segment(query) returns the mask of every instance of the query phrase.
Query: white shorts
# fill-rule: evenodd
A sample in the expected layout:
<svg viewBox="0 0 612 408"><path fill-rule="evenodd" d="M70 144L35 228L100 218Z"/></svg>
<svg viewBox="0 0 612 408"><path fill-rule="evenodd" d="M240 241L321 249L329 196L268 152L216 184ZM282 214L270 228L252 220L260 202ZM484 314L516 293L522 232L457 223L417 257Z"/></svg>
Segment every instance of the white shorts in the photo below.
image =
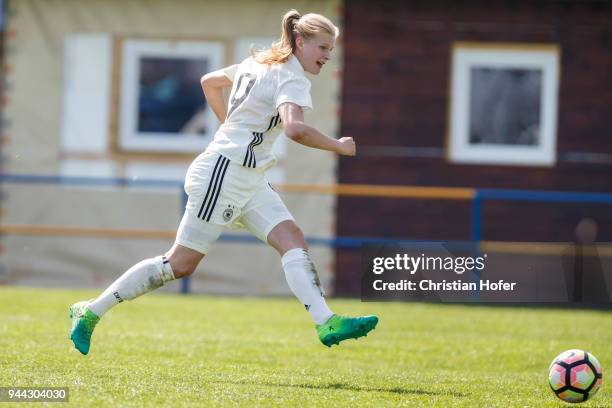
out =
<svg viewBox="0 0 612 408"><path fill-rule="evenodd" d="M219 237L225 228L246 228L258 238L266 243L269 232L282 221L294 219L280 197L272 188L262 171L242 166L217 153L211 152L204 152L195 159L188 169L185 182L185 191L188 195L188 201L177 234L176 243L205 254L209 251L210 247Z"/></svg>

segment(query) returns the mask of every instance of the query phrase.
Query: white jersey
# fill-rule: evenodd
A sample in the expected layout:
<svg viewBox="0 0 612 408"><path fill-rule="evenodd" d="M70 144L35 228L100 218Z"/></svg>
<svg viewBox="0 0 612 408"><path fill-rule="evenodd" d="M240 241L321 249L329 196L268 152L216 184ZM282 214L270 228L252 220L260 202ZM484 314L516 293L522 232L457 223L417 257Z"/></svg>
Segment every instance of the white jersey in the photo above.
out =
<svg viewBox="0 0 612 408"><path fill-rule="evenodd" d="M233 83L228 105L228 113L225 122L220 126L207 150L218 153L243 166L263 171L275 164L276 160L272 152L272 147L281 130L281 120L277 108L286 101L300 106L305 110L313 108L310 93L310 81L305 77L303 67L293 54L288 61L282 64L269 65L257 63L253 58L246 58L242 63L225 68L224 73Z"/></svg>

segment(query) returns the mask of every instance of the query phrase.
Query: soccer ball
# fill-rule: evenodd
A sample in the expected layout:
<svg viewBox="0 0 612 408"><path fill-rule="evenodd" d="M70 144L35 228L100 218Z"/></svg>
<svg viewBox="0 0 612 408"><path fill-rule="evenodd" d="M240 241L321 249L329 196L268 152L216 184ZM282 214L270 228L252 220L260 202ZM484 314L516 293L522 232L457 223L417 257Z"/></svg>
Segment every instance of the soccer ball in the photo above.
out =
<svg viewBox="0 0 612 408"><path fill-rule="evenodd" d="M549 385L557 397L564 401L572 403L582 402L593 397L596 394L602 383L602 369L597 359L590 353L582 350L572 349L559 354L552 362L549 369Z"/></svg>

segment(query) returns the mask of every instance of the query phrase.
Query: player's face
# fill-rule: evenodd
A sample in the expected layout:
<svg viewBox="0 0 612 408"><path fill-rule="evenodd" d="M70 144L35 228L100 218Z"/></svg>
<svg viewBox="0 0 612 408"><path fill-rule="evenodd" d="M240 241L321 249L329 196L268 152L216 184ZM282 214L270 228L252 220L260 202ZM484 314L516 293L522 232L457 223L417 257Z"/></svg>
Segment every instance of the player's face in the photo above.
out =
<svg viewBox="0 0 612 408"><path fill-rule="evenodd" d="M297 48L295 54L305 71L315 75L319 74L322 68L328 61L335 44L335 37L326 33L320 33L309 39L304 39L301 37L297 37L296 42Z"/></svg>

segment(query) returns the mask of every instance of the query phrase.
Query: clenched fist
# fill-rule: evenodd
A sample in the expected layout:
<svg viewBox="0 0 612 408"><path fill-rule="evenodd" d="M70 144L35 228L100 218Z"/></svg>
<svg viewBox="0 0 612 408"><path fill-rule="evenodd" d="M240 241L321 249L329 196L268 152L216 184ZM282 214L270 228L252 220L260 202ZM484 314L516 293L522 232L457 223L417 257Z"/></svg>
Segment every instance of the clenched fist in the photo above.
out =
<svg viewBox="0 0 612 408"><path fill-rule="evenodd" d="M355 156L356 154L356 145L352 137L343 137L339 139L338 140L338 146L337 153L342 155L351 156Z"/></svg>

